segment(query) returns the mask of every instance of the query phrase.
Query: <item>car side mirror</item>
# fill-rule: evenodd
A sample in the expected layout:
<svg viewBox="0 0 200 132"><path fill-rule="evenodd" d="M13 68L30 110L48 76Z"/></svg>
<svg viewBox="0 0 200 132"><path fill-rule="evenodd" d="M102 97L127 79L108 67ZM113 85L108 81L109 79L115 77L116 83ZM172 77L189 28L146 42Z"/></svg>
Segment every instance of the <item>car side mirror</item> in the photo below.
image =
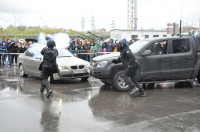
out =
<svg viewBox="0 0 200 132"><path fill-rule="evenodd" d="M152 54L152 51L150 50L146 50L140 55L144 56L148 56Z"/></svg>

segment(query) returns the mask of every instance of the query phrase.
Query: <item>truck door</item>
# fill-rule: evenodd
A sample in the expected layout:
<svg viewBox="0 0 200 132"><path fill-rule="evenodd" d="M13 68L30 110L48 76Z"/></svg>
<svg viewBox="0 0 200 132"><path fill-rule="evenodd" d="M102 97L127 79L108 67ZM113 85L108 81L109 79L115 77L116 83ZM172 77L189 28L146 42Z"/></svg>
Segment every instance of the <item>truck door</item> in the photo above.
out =
<svg viewBox="0 0 200 132"><path fill-rule="evenodd" d="M168 53L168 42L167 40L163 40L161 41L157 41L150 44L145 50L151 50L152 54L147 56L141 56L140 63L141 63L140 67L140 71L141 81L158 81L167 80L169 79L169 75L168 75L170 68L170 59Z"/></svg>
<svg viewBox="0 0 200 132"><path fill-rule="evenodd" d="M193 43L191 39L187 38L179 38L181 39L171 40L171 50L169 55L170 57L170 79L189 79L193 71L195 63L196 56L195 48Z"/></svg>

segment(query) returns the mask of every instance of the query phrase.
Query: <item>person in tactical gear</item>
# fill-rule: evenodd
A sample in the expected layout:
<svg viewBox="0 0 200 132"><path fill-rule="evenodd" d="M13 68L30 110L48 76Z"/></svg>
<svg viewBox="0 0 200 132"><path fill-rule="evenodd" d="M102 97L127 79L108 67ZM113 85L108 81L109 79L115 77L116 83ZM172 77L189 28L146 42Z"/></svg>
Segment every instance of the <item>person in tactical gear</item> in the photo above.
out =
<svg viewBox="0 0 200 132"><path fill-rule="evenodd" d="M46 88L47 94L47 98L49 98L53 93L53 92L50 87L50 82L49 84L48 78L52 76L54 72L55 73L58 73L58 67L56 63L56 57L58 56L58 52L57 49L53 48L55 47L55 42L53 40L49 40L47 43L47 47L44 47L41 52L41 53L43 56L43 61L40 66L39 70L41 70L42 71L41 76L42 79L40 92L43 93L45 88Z"/></svg>
<svg viewBox="0 0 200 132"><path fill-rule="evenodd" d="M115 60L115 59L111 62L114 63L118 63L122 62L124 67L123 77L125 82L127 83L125 84L128 84L131 89L132 87L132 92L131 90L130 94L134 94L137 91L139 91L139 96L144 97L146 96L146 94L144 90L137 80L136 78L136 74L138 67L139 69L139 64L132 52L124 41L120 41L120 48L119 46L120 52L120 56L119 58Z"/></svg>

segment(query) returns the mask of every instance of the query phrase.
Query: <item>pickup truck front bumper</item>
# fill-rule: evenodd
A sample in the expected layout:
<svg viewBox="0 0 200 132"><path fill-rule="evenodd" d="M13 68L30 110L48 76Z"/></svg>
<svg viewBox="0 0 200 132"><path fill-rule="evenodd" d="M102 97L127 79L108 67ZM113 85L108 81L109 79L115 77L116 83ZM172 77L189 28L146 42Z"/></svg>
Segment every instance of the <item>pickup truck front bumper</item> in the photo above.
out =
<svg viewBox="0 0 200 132"><path fill-rule="evenodd" d="M90 71L90 75L94 77L99 79L109 77L111 73L111 70L110 70L105 67L95 67L91 66L89 67Z"/></svg>

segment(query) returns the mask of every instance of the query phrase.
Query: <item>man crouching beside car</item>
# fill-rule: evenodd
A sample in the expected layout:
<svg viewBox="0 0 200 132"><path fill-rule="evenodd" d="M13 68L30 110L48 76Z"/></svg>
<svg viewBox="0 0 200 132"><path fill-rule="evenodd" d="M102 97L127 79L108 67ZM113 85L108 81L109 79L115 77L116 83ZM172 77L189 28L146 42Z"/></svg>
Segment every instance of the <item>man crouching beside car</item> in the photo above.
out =
<svg viewBox="0 0 200 132"><path fill-rule="evenodd" d="M135 92L139 91L139 92L138 96L143 97L147 96L146 95L145 91L144 90L138 81L137 82L136 75L137 69L139 68L139 64L132 52L129 48L124 41L120 41L120 57L117 59L115 61L115 58L112 62L117 64L118 63L122 62L125 70L124 70L123 74L123 78L127 85L129 85L129 87L133 90L129 93L132 94L136 93Z"/></svg>

